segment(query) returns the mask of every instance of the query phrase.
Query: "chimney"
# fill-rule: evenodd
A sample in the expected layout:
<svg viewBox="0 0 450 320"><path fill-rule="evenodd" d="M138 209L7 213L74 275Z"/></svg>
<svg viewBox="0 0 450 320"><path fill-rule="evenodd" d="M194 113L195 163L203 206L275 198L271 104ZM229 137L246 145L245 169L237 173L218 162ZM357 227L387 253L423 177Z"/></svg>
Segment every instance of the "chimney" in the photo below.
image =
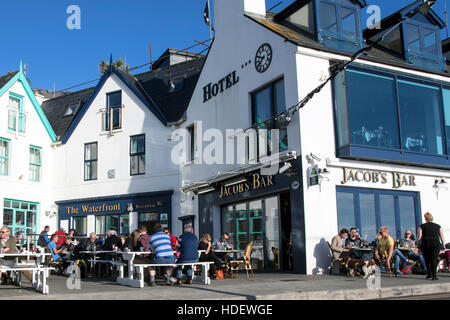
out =
<svg viewBox="0 0 450 320"><path fill-rule="evenodd" d="M238 19L240 19L244 13L244 12L254 14L262 15L266 16L266 11L265 0L214 0L214 18L213 23L215 30L216 35L219 35L223 32L225 32L231 28L229 27L238 25Z"/></svg>

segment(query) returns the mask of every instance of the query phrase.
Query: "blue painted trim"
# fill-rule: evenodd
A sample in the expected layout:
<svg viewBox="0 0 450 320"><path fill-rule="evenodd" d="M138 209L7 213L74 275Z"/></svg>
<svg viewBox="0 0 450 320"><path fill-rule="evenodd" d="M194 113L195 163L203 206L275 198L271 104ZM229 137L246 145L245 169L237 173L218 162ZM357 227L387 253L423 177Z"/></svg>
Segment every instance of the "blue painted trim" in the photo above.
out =
<svg viewBox="0 0 450 320"><path fill-rule="evenodd" d="M141 101L162 123L166 126L168 122L162 115L157 108L156 105L150 105L146 99L128 82L111 63L108 71L102 76L94 91L91 95L88 101L84 104L82 108L73 121L63 138L61 143L66 144L69 139L74 132L83 117L99 93L106 81L112 74L116 74L119 78Z"/></svg>
<svg viewBox="0 0 450 320"><path fill-rule="evenodd" d="M55 201L55 204L60 205L64 205L80 203L92 202L96 202L112 200L117 200L135 198L142 198L158 196L169 196L173 195L174 191L172 190L166 190L162 191L143 193L139 193L108 196L97 197L78 199L59 201Z"/></svg>
<svg viewBox="0 0 450 320"><path fill-rule="evenodd" d="M8 139L0 137L0 142L6 142L7 144L7 157L2 157L2 159L6 159L7 161L7 168L8 170L6 174L0 174L0 176L9 176L10 170L10 162L11 164L10 157L10 150L11 148L10 143L11 143L10 139Z"/></svg>

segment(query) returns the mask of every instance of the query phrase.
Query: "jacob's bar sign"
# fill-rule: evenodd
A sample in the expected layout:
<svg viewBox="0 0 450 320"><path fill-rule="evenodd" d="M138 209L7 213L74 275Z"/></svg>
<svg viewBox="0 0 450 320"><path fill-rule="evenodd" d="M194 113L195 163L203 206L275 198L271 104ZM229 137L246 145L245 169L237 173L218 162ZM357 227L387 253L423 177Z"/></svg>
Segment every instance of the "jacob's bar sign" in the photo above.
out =
<svg viewBox="0 0 450 320"><path fill-rule="evenodd" d="M247 181L230 186L226 187L222 185L220 191L220 198L228 197L234 195L235 195L252 190L256 190L272 186L274 185L273 176L262 176L259 174L253 174L250 179L247 179Z"/></svg>
<svg viewBox="0 0 450 320"><path fill-rule="evenodd" d="M345 184L348 182L359 182L387 184L389 179L391 179L393 188L400 188L406 186L416 186L415 176L396 172L389 172L367 170L359 169L355 169L343 168L343 174L344 178L341 184Z"/></svg>

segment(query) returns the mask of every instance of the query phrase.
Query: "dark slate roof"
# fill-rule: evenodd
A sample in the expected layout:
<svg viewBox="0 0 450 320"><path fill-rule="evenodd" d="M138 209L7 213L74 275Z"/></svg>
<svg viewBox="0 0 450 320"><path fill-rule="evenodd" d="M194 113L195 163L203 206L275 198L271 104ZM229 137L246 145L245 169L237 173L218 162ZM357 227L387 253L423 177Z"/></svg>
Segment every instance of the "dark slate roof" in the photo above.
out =
<svg viewBox="0 0 450 320"><path fill-rule="evenodd" d="M142 85L145 90L154 101L166 118L168 122L176 122L183 118L183 116L187 109L191 97L195 89L196 84L203 66L205 58L199 58L170 66L161 68L148 72L136 75L136 77ZM170 93L170 80L183 79L182 88L178 91Z"/></svg>
<svg viewBox="0 0 450 320"><path fill-rule="evenodd" d="M41 106L59 141L62 139L72 122L76 115L80 110L83 105L88 101L95 88L96 87L93 87L79 91L71 93L58 97L44 101ZM78 103L80 104L78 108L74 114L69 116L63 116L66 112L69 105L77 104Z"/></svg>
<svg viewBox="0 0 450 320"><path fill-rule="evenodd" d="M299 46L350 57L351 53L330 48L321 43L312 35L306 32L301 32L300 30L291 28L282 24L277 20L275 18L275 14L271 12L267 12L265 17L263 16L249 13L245 13L245 16L284 38L287 41L295 44ZM446 71L438 71L417 67L406 61L403 58L375 47L368 52L361 56L359 59L375 62L397 67L425 72L440 75L449 76L449 69L447 65Z"/></svg>
<svg viewBox="0 0 450 320"><path fill-rule="evenodd" d="M16 72L7 72L9 73L3 76L0 76L0 89L8 83L19 71L14 71Z"/></svg>
<svg viewBox="0 0 450 320"><path fill-rule="evenodd" d="M152 71L134 75L127 74L117 69L115 69L134 91L141 95L142 99L148 104L154 107L152 111L157 113L158 118L166 120L167 124L181 120L186 112L189 102L194 90L205 60L205 58L199 58L170 66L162 67ZM98 87L92 87L79 91L66 94L62 96L47 100L42 103L42 108L49 121L52 126L59 141L61 141L67 132L82 108L89 100ZM181 79L180 78L184 79L181 90L171 93L169 92L171 80ZM77 110L73 115L65 116L68 106L76 103L80 104Z"/></svg>

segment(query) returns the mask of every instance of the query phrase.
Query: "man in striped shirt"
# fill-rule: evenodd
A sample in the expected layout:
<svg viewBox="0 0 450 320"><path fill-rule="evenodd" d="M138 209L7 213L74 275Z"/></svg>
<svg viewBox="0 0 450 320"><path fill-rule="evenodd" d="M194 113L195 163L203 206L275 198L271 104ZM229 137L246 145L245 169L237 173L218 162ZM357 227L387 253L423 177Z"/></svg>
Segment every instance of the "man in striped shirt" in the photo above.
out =
<svg viewBox="0 0 450 320"><path fill-rule="evenodd" d="M155 254L154 259L149 263L154 264L171 264L175 263L173 251L171 245L171 241L170 236L164 233L160 225L156 225L154 230L158 231L150 237L150 243L152 250ZM166 277L166 285L173 285L176 281L176 279L172 277L173 267L165 267ZM155 283L155 268L150 266L150 280L149 285L154 287Z"/></svg>

